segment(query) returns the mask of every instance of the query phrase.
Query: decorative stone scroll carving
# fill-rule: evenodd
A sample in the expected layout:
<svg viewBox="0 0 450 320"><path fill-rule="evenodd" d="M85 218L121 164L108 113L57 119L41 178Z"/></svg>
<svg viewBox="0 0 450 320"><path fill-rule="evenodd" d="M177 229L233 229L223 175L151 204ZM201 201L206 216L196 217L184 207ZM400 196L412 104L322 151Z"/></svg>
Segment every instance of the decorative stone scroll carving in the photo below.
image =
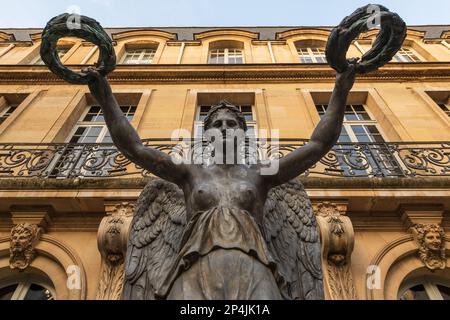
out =
<svg viewBox="0 0 450 320"><path fill-rule="evenodd" d="M30 264L36 255L35 250L35 246L39 239L40 238L42 229L38 225L34 224L26 223L15 224L11 231L10 242L10 269L17 269L21 271L25 270Z"/></svg>
<svg viewBox="0 0 450 320"><path fill-rule="evenodd" d="M344 203L321 202L313 204L315 211L318 224L320 229L322 250L322 262L324 274L324 280L325 298L332 300L356 300L357 296L350 267L351 265L351 256L354 245L354 233L351 221L345 214L348 206Z"/></svg>
<svg viewBox="0 0 450 320"><path fill-rule="evenodd" d="M430 224L426 225L422 224L415 224L411 229L419 245L419 256L421 260L428 269L433 270L444 269L446 268L446 264L445 231L440 225L436 224Z"/></svg>
<svg viewBox="0 0 450 320"><path fill-rule="evenodd" d="M111 202L105 204L107 216L101 221L98 232L98 248L101 254L102 259L98 289L96 299L99 300L117 300L121 299L124 277L124 260L127 248L127 243L130 225L135 206L133 203L125 202Z"/></svg>

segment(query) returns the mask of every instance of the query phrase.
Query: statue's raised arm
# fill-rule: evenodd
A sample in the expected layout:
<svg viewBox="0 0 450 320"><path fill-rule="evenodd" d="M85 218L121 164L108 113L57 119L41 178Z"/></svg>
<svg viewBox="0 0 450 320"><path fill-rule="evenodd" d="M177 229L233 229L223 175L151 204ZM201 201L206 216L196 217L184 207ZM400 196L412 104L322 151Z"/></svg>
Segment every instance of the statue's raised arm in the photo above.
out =
<svg viewBox="0 0 450 320"><path fill-rule="evenodd" d="M304 146L299 148L280 159L278 174L266 177L271 186L280 185L296 177L307 170L328 153L338 140L341 132L346 106L347 97L354 83L356 72L355 64L357 60L355 58L343 73L337 73L335 85L326 112L314 130L308 143Z"/></svg>
<svg viewBox="0 0 450 320"><path fill-rule="evenodd" d="M114 70L116 66L116 57L111 39L98 22L86 16L78 16L74 20L71 15L66 13L55 17L48 22L42 34L42 43L40 52L42 59L52 72L68 82L76 84L88 84L92 94L101 106L110 133L113 141L119 150L130 160L158 177L180 185L185 180L187 172L187 165L174 163L169 155L158 150L144 146L135 130L123 114L113 94L106 75ZM62 64L58 56L56 48L58 39L67 36L78 37L91 42L98 46L100 52L98 61L94 67L83 68L81 73L76 73Z"/></svg>
<svg viewBox="0 0 450 320"><path fill-rule="evenodd" d="M107 126L113 141L116 146L128 159L157 176L163 179L180 185L185 180L187 172L187 166L184 164L175 164L169 155L156 149L151 148L143 145L141 140L137 133L122 112L114 96L110 85L105 76L101 75L94 66L82 69L82 74L90 75L93 79L88 83L91 93L100 105L102 109Z"/></svg>
<svg viewBox="0 0 450 320"><path fill-rule="evenodd" d="M406 36L406 23L396 14L391 12L386 8L380 5L368 5L358 9L354 13L347 17L331 32L326 49L327 60L331 67L337 71L335 86L333 91L325 114L313 132L309 142L304 146L292 152L280 160L278 174L264 177L270 187L276 186L285 183L306 171L330 151L339 138L342 128L348 95L354 83L356 74L362 74L374 71L390 61L401 47ZM372 47L360 60L356 58L346 59L347 52L354 39L361 33L378 26L382 27Z"/></svg>

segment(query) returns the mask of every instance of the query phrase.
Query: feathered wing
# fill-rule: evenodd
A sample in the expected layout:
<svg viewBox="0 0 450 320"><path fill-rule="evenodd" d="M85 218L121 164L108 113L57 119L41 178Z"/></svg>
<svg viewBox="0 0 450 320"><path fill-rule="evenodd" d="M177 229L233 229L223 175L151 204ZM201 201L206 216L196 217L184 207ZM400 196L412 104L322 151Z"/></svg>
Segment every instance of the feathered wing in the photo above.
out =
<svg viewBox="0 0 450 320"><path fill-rule="evenodd" d="M161 285L173 264L178 252L186 222L186 208L183 193L176 185L162 180L154 180L145 187L138 199L131 227L125 264L125 279L123 295L123 299L130 300L154 300L156 292Z"/></svg>
<svg viewBox="0 0 450 320"><path fill-rule="evenodd" d="M311 203L301 183L294 180L270 190L264 209L264 218L261 228L270 252L277 265L278 273L285 279L280 288L284 297L288 299L313 300L319 300L324 299L322 274L320 241L317 224Z"/></svg>

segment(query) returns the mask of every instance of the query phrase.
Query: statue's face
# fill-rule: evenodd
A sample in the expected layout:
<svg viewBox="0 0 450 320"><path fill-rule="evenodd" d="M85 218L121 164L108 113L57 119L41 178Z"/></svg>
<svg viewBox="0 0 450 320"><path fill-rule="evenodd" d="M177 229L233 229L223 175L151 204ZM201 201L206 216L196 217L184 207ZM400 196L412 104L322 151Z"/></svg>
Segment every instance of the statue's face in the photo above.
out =
<svg viewBox="0 0 450 320"><path fill-rule="evenodd" d="M240 123L238 119L234 113L225 109L221 109L214 114L213 119L210 126L208 130L214 129L219 130L222 135L223 140L229 140L233 138L237 134L237 130L241 129L243 134L243 129L240 125Z"/></svg>
<svg viewBox="0 0 450 320"><path fill-rule="evenodd" d="M426 247L433 251L437 251L440 250L441 245L442 241L440 233L433 231L431 231L427 233L424 239Z"/></svg>

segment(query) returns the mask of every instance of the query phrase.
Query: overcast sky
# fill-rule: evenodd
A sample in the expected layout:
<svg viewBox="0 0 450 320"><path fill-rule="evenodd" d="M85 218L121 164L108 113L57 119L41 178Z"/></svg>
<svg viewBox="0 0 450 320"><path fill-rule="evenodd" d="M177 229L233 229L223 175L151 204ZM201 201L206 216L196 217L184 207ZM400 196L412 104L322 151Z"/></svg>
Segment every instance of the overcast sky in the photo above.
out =
<svg viewBox="0 0 450 320"><path fill-rule="evenodd" d="M168 26L296 26L319 25L336 25L344 17L352 12L358 7L367 4L369 0L269 0L78 0L0 0L2 3L0 13L0 28L23 27L43 27L49 19L76 6L81 9L81 14L97 19L105 27L126 26L130 27L145 26L161 27ZM379 3L398 13L405 20L408 25L423 24L450 24L450 0L385 0Z"/></svg>

